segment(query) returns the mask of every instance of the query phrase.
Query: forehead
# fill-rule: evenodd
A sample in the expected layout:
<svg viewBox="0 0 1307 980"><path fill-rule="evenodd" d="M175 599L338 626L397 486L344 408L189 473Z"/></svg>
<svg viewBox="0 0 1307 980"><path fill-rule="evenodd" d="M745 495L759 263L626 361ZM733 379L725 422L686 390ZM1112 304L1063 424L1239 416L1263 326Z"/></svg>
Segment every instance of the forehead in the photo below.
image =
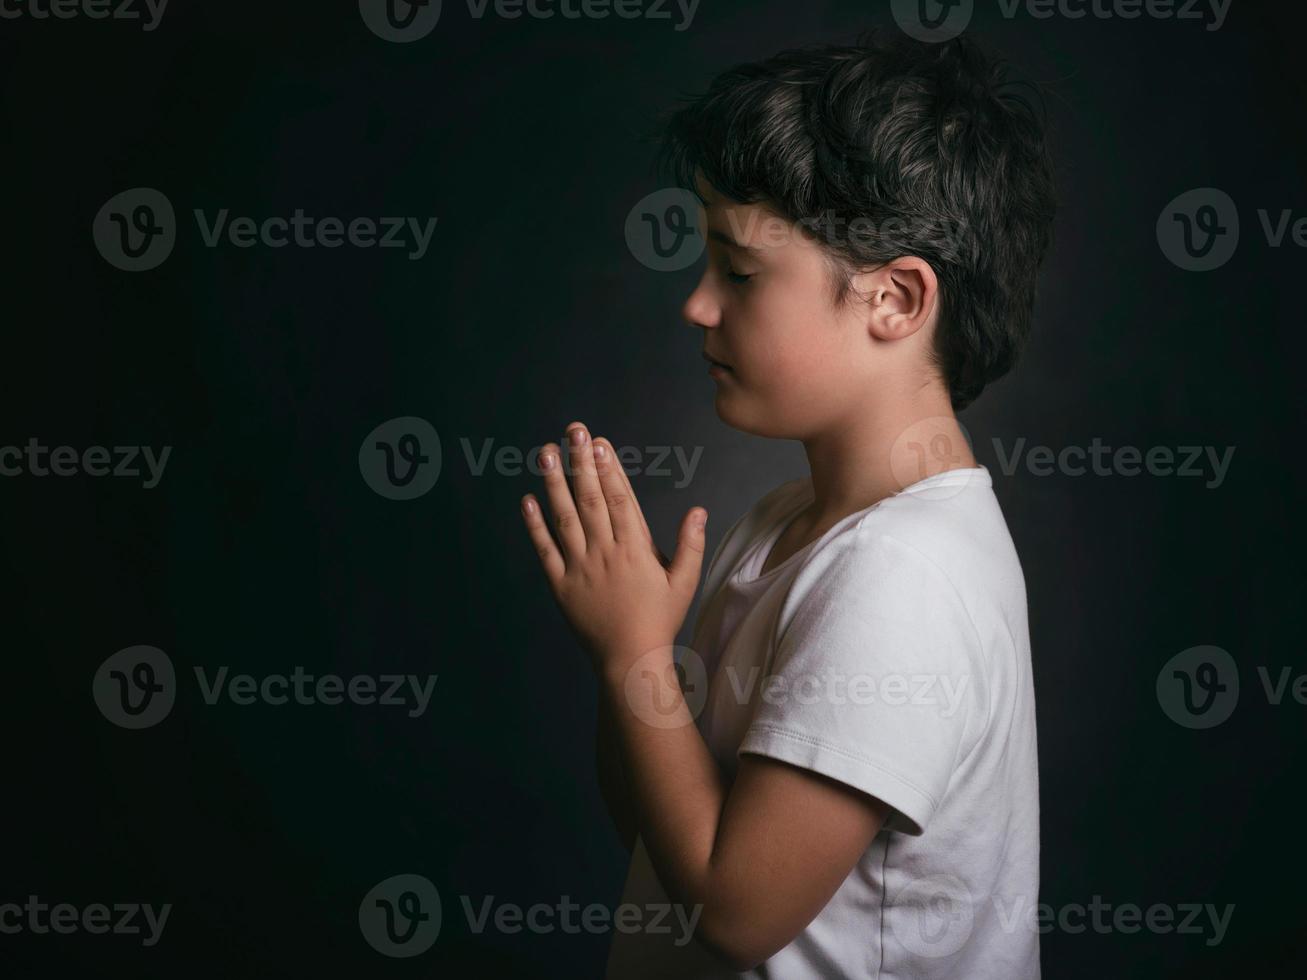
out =
<svg viewBox="0 0 1307 980"><path fill-rule="evenodd" d="M763 202L744 203L727 197L703 179L701 175L696 175L696 189L702 200L709 240L752 251L781 248L793 244L803 244L795 240L803 237L800 228Z"/></svg>

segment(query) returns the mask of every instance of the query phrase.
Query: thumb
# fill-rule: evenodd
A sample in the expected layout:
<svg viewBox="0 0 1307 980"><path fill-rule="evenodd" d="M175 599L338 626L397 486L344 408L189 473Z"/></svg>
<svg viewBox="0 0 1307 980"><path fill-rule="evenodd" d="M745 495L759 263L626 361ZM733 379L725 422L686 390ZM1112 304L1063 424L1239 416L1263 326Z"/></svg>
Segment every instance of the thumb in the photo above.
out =
<svg viewBox="0 0 1307 980"><path fill-rule="evenodd" d="M702 567L706 539L705 526L708 512L702 508L692 508L683 519L678 534L677 546L668 571L669 578L675 586L692 596L697 588Z"/></svg>

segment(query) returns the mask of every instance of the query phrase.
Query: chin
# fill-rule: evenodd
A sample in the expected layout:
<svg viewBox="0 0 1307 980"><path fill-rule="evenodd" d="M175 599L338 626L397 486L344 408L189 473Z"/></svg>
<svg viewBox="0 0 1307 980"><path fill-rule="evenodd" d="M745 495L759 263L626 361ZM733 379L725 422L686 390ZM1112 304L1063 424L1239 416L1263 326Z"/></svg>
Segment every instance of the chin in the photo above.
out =
<svg viewBox="0 0 1307 980"><path fill-rule="evenodd" d="M737 398L719 389L714 400L715 411L721 421L732 428L747 434L768 438L790 439L796 437L780 425L769 422L767 419L745 410L740 406Z"/></svg>

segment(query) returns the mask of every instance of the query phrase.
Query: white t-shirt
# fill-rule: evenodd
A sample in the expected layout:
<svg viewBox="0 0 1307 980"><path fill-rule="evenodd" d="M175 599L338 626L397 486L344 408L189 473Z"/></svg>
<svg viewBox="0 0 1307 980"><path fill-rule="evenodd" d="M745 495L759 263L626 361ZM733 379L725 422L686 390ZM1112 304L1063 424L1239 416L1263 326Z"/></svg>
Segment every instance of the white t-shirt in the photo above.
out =
<svg viewBox="0 0 1307 980"><path fill-rule="evenodd" d="M749 974L735 974L678 927L614 933L607 969L608 978L821 978L1028 980L1040 977L1038 931L1039 816L1035 711L1023 573L984 466L939 473L848 517L764 575L759 569L786 526L813 499L810 477L785 483L766 495L728 531L711 559L692 645L704 665L684 664L697 726L728 781L734 779L739 753L756 753L812 770L873 795L890 806L892 815L827 905L793 941ZM643 906L669 902L638 838L621 902Z"/></svg>

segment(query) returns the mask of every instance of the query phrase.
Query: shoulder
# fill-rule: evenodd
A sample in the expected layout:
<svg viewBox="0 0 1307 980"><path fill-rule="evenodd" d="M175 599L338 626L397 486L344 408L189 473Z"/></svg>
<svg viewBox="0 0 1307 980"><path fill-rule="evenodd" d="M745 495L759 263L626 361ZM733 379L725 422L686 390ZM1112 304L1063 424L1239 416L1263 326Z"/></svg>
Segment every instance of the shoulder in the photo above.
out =
<svg viewBox="0 0 1307 980"><path fill-rule="evenodd" d="M901 552L914 554L917 563L927 562L950 584L973 615L984 606L1025 605L1024 577L1008 527L993 489L989 470L982 468L947 472L883 501L860 518L857 529L861 544L888 537L899 544Z"/></svg>
<svg viewBox="0 0 1307 980"><path fill-rule="evenodd" d="M840 603L874 616L953 619L959 626L1025 610L1025 591L1022 571L987 471L949 474L886 499L850 520L805 558L790 589L786 605L791 612L804 602Z"/></svg>

